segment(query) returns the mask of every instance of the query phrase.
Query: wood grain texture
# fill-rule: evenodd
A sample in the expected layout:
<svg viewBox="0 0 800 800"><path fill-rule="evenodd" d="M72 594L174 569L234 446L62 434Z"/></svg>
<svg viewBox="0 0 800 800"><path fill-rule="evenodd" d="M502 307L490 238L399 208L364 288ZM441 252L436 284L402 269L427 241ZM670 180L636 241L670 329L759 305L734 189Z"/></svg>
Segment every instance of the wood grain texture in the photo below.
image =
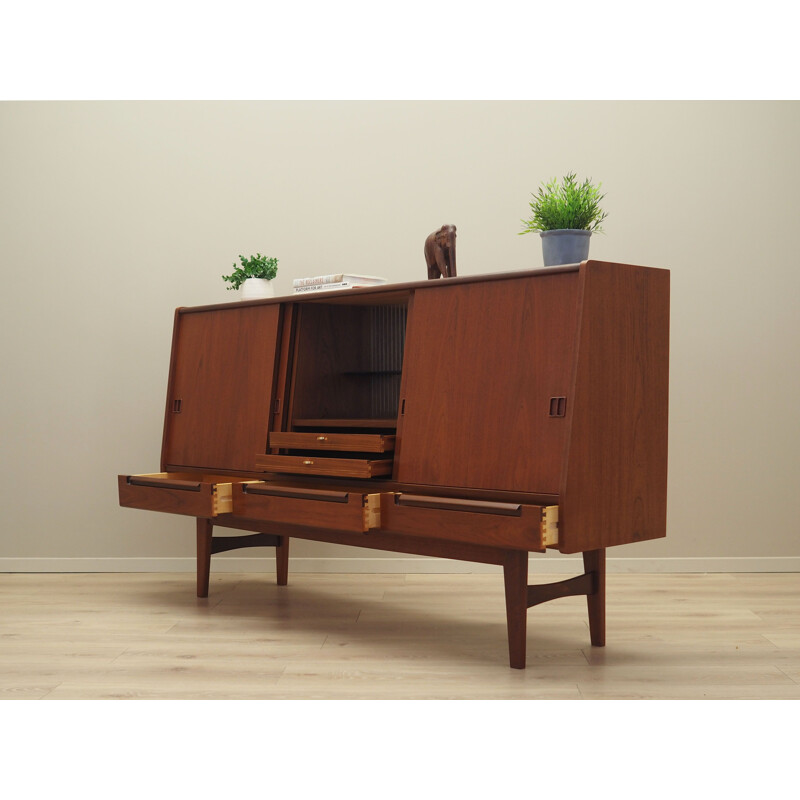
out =
<svg viewBox="0 0 800 800"><path fill-rule="evenodd" d="M527 604L529 608L552 600L575 595L593 595L597 578L591 573L585 573L576 577L546 584L538 584L527 587Z"/></svg>
<svg viewBox="0 0 800 800"><path fill-rule="evenodd" d="M280 305L233 307L205 313L179 313L176 317L177 329L166 415L166 432L162 460L167 466L206 469L252 470L254 453L265 452L269 428L280 315ZM176 402L180 402L180 412L175 412Z"/></svg>
<svg viewBox="0 0 800 800"><path fill-rule="evenodd" d="M237 476L216 475L199 472L167 472L141 475L118 475L118 491L120 506L200 517L212 517L232 511L232 486L247 480Z"/></svg>
<svg viewBox="0 0 800 800"><path fill-rule="evenodd" d="M669 312L669 271L591 261L581 267L580 324L572 400L568 405L569 442L559 504L560 550L567 554L666 536Z"/></svg>
<svg viewBox="0 0 800 800"><path fill-rule="evenodd" d="M278 586L284 586L288 585L289 549L291 539L287 536L279 536L279 543L276 548L276 582Z"/></svg>
<svg viewBox="0 0 800 800"><path fill-rule="evenodd" d="M245 542L276 545L278 583L287 582L287 537L502 565L504 570L511 666L525 667L526 605L577 593L587 594L591 643L605 643L605 547L665 536L669 317L669 273L662 270L591 261L574 268L418 286L395 294L338 295L303 303L252 303L177 311L162 461L193 472L164 472L163 479L119 480L122 505L198 516L198 591L208 593L210 554ZM528 551L544 552L547 543L567 553L582 552L588 575L544 589L525 586ZM240 482L258 468L268 473L295 473L305 496L288 486L276 492L276 475L265 475L265 489L249 490ZM219 514L223 525L258 532L259 536L214 543L208 536ZM371 457L390 447L396 419L395 459ZM202 468L233 476L216 486ZM537 499L551 496L549 528ZM391 475L393 480L363 482L356 491L345 485ZM515 494L526 495L522 503L506 503Z"/></svg>
<svg viewBox="0 0 800 800"><path fill-rule="evenodd" d="M210 517L216 513L214 498L215 487L213 482L200 482L192 485L199 485L199 491L192 491L185 488L176 488L174 481L166 480L163 486L149 485L137 485L128 481L136 476L118 475L118 495L120 505L124 507L180 514L199 517Z"/></svg>
<svg viewBox="0 0 800 800"><path fill-rule="evenodd" d="M356 533L340 530L330 530L298 524L279 523L272 520L256 520L237 516L225 515L214 520L215 526L246 530L259 531L315 541L326 542L355 547L489 564L502 564L509 550L486 543L475 544L461 540L453 541L417 535L411 536L378 529L371 530L365 533Z"/></svg>
<svg viewBox="0 0 800 800"><path fill-rule="evenodd" d="M509 655L510 666L515 669L524 669L526 665L527 621L528 597L528 558L526 553L518 552L509 552L503 564Z"/></svg>
<svg viewBox="0 0 800 800"><path fill-rule="evenodd" d="M527 278L417 290L408 325L405 360L404 409L396 468L397 479L402 483L550 493L559 491L566 432L565 419L549 417L550 397L567 395L571 379L577 304L578 273L568 272Z"/></svg>
<svg viewBox="0 0 800 800"><path fill-rule="evenodd" d="M392 474L392 459L343 458L311 455L296 456L292 455L259 455L254 458L256 467L264 472L332 476L365 479Z"/></svg>
<svg viewBox="0 0 800 800"><path fill-rule="evenodd" d="M294 334L294 361L291 375L290 404L290 422L296 418L317 418L368 417L369 413L364 413L367 401L360 393L358 383L346 378L345 373L356 369L359 362L363 313L353 313L349 307L335 307L324 305L299 305L297 312L296 330ZM351 347L343 347L341 343L349 343Z"/></svg>
<svg viewBox="0 0 800 800"><path fill-rule="evenodd" d="M257 547L261 548L266 547L270 547L275 548L279 546L281 537L271 534L257 532L245 535L237 536L214 536L212 540L211 549L212 555L233 550L237 550Z"/></svg>
<svg viewBox="0 0 800 800"><path fill-rule="evenodd" d="M207 598L209 591L210 569L212 552L213 530L213 524L209 518L197 518L196 523L196 542L197 582L196 593L198 598Z"/></svg>
<svg viewBox="0 0 800 800"><path fill-rule="evenodd" d="M296 326L297 312L297 306L293 303L281 303L280 338L275 371L276 375L272 405L270 431L280 431L288 429L290 402L289 398L291 367L294 360L294 337L292 333Z"/></svg>
<svg viewBox="0 0 800 800"><path fill-rule="evenodd" d="M506 503L468 499L449 498L401 493L394 499L398 505L443 510L447 510L518 517L522 516L523 511L520 503Z"/></svg>
<svg viewBox="0 0 800 800"><path fill-rule="evenodd" d="M326 305L401 305L406 303L415 290L431 288L438 286L463 285L490 280L500 280L515 279L522 277L537 277L568 272L578 272L579 264L524 270L515 270L511 272L461 276L442 281L433 282L428 280L386 284L354 289L348 289L327 293L309 293L291 296L291 303L298 306L319 304ZM273 298L269 299L236 302L236 307L253 307L283 304L287 298ZM232 307L233 303L219 303L193 307L187 311L201 312L228 309Z"/></svg>
<svg viewBox="0 0 800 800"><path fill-rule="evenodd" d="M279 448L309 450L329 450L383 453L394 450L395 436L375 434L347 434L324 432L303 433L291 432L270 433L269 444L270 448Z"/></svg>
<svg viewBox="0 0 800 800"><path fill-rule="evenodd" d="M180 320L183 307L178 307L174 313L170 357L165 406L164 423L162 429L162 438L160 471L166 472L167 468L165 458L168 448L168 441L170 434L171 410L173 403L173 396L172 392L175 376L178 336L180 325Z"/></svg>
<svg viewBox="0 0 800 800"><path fill-rule="evenodd" d="M281 496L281 488L273 485L256 483L234 487L233 504L234 514L249 519L311 526L362 533L368 529L365 513L366 491L345 493L321 492L317 496L295 497ZM271 494L262 494L260 490L267 491ZM339 502L343 497L345 502ZM251 493L250 488L256 489Z"/></svg>
<svg viewBox="0 0 800 800"><path fill-rule="evenodd" d="M405 332L405 306L340 305L322 303L302 305L299 310L295 339L290 416L292 421L314 419L396 419Z"/></svg>
<svg viewBox="0 0 800 800"><path fill-rule="evenodd" d="M381 530L388 532L483 545L532 551L543 551L542 536L542 507L519 505L519 516L512 516L452 508L434 508L415 505L404 505L399 501L403 496L397 495L382 503L381 516ZM430 502L436 502L437 498L432 498Z"/></svg>
<svg viewBox="0 0 800 800"><path fill-rule="evenodd" d="M339 418L327 417L325 418L294 418L293 425L297 428L311 428L317 430L346 429L394 429L397 424L397 418L383 418L377 417L361 418L351 417Z"/></svg>
<svg viewBox="0 0 800 800"><path fill-rule="evenodd" d="M606 642L606 550L587 551L583 553L584 568L586 573L591 575L593 579L593 591L587 594L587 605L591 642L594 646L604 646Z"/></svg>

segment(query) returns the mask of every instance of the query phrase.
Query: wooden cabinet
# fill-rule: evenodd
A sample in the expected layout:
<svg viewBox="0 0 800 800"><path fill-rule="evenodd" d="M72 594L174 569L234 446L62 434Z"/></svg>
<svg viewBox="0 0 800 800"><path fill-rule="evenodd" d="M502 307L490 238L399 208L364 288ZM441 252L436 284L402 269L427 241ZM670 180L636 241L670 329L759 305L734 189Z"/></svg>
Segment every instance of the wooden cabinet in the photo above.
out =
<svg viewBox="0 0 800 800"><path fill-rule="evenodd" d="M294 332L295 354L290 396L292 430L340 432L344 430L394 430L396 425L409 292L400 296L379 294L359 302L315 302L299 304L296 328Z"/></svg>
<svg viewBox="0 0 800 800"><path fill-rule="evenodd" d="M371 493L368 488L356 489L316 489L306 486L289 486L261 481L240 483L237 487L233 499L233 512L245 518L273 523L296 524L300 519L306 524L325 529L364 533L374 528L379 528L381 523L380 509L381 493Z"/></svg>
<svg viewBox="0 0 800 800"><path fill-rule="evenodd" d="M160 473L118 478L121 505L188 515L198 518L198 593L207 592L210 554L221 549L268 544L277 546L279 582L285 582L289 537L502 565L505 573L510 664L524 667L526 608L566 594L587 594L592 643L604 643L604 554L607 547L666 535L669 272L660 269L590 261L577 265L490 276L456 278L177 310L176 314ZM585 574L545 587L527 585L527 555L550 548L584 555ZM213 538L213 526L253 531L253 536Z"/></svg>
<svg viewBox="0 0 800 800"><path fill-rule="evenodd" d="M552 399L569 395L577 315L578 272L569 272L532 278L444 286L437 290L417 293L406 344L406 368L401 425L401 457L398 462L398 480L407 483L502 491L558 494L563 466L567 428L565 416L551 414Z"/></svg>
<svg viewBox="0 0 800 800"><path fill-rule="evenodd" d="M193 472L180 473L171 472L118 476L120 504L128 507L208 518L231 513L233 509L233 486L244 482L230 476L215 475Z"/></svg>
<svg viewBox="0 0 800 800"><path fill-rule="evenodd" d="M536 551L541 551L557 541L557 527L558 507L505 502L471 500L396 492L387 502L383 499L383 522L387 530L418 536L422 530L427 536L452 541Z"/></svg>
<svg viewBox="0 0 800 800"><path fill-rule="evenodd" d="M255 453L264 450L267 441L279 330L280 306L243 307L237 306L207 310L180 309L176 314L172 361L165 424L163 461L166 469L253 470Z"/></svg>

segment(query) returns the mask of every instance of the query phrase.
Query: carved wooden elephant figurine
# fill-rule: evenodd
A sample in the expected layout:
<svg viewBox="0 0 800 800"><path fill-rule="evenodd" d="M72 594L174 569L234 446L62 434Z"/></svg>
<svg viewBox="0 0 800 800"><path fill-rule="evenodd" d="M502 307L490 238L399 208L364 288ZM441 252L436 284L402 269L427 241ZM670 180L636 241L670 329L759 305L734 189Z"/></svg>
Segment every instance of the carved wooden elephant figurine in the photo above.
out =
<svg viewBox="0 0 800 800"><path fill-rule="evenodd" d="M455 247L456 243L456 227L452 225L444 225L439 230L432 233L426 239L424 250L427 266L429 279L435 279L441 277L456 277L456 269Z"/></svg>

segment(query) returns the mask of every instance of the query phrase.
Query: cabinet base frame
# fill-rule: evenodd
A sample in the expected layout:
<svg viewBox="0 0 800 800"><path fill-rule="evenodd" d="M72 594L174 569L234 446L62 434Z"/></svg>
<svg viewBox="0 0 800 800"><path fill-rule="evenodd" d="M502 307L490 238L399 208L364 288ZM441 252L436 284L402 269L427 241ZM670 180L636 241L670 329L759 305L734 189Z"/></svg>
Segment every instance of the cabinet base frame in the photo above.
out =
<svg viewBox="0 0 800 800"><path fill-rule="evenodd" d="M596 646L605 646L605 549L583 552L584 574L568 579L546 584L528 585L528 553L518 551L509 551L503 563L506 603L510 667L520 669L525 668L526 656L527 609L535 605L565 596L586 595L587 599L591 645Z"/></svg>
<svg viewBox="0 0 800 800"><path fill-rule="evenodd" d="M504 575L510 667L523 670L526 665L527 608L565 596L586 595L587 600L591 645L605 646L605 549L583 552L584 574L568 579L546 584L528 585L528 551L512 550L378 533L368 536L369 548L502 565ZM214 519L197 518L197 597L208 597L211 558L213 554L233 549L257 546L275 546L277 585L288 585L289 535L263 532L264 528L272 527L270 523L241 519L225 519L224 527L258 531L247 535L213 538ZM365 547L364 537L353 533L325 531L319 529L281 525L282 530L290 529L294 537Z"/></svg>
<svg viewBox="0 0 800 800"><path fill-rule="evenodd" d="M288 563L289 537L257 532L241 536L225 537L213 537L213 520L206 518L197 518L197 596L201 598L208 597L211 559L211 555L230 550L259 546L270 546L276 548L276 561L277 585L288 585Z"/></svg>

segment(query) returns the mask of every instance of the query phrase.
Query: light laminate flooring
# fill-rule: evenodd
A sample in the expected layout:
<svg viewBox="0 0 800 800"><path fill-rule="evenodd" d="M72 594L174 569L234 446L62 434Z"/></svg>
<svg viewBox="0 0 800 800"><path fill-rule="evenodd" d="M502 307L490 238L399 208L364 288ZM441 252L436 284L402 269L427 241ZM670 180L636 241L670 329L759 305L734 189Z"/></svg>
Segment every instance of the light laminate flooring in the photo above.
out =
<svg viewBox="0 0 800 800"><path fill-rule="evenodd" d="M585 597L561 598L528 610L527 670L509 669L502 574L290 574L289 587L277 587L273 574L212 573L209 598L197 599L193 574L0 574L0 699L516 699L800 699L800 574L608 574L607 646L590 646ZM569 576L531 576L530 582L548 582Z"/></svg>

